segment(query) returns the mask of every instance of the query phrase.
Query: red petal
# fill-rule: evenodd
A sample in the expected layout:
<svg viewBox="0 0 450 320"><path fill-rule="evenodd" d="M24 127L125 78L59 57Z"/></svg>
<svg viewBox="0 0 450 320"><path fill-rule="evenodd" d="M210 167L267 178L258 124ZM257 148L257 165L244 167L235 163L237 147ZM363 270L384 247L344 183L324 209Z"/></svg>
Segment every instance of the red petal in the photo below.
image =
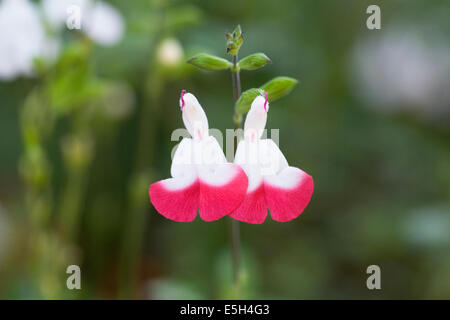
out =
<svg viewBox="0 0 450 320"><path fill-rule="evenodd" d="M264 195L264 188L262 183L258 188L251 192L247 194L244 200L239 207L230 214L230 217L248 223L259 224L263 223L266 218L267 214L267 207Z"/></svg>
<svg viewBox="0 0 450 320"><path fill-rule="evenodd" d="M270 184L265 180L264 186L266 202L269 208L271 216L275 221L284 222L297 218L301 214L308 204L313 193L314 185L312 177L304 172L297 168L289 167L290 172L288 174L291 176L298 176L299 178L297 183L291 187L286 188L276 184ZM281 175L280 180L280 184L283 183Z"/></svg>
<svg viewBox="0 0 450 320"><path fill-rule="evenodd" d="M155 183L150 186L149 191L150 200L158 212L166 218L179 222L190 222L194 220L197 214L197 210L199 199L199 184L198 180L193 181L189 185L178 188L169 188L166 186L175 181L175 177L170 179L162 180Z"/></svg>
<svg viewBox="0 0 450 320"><path fill-rule="evenodd" d="M201 218L206 221L213 221L221 218L229 213L241 204L245 196L248 185L248 180L244 171L237 165L227 163L227 164L218 165L214 166L215 170L214 176L225 176L229 177L225 183L215 184L214 179L206 174L201 174L200 185L199 214Z"/></svg>

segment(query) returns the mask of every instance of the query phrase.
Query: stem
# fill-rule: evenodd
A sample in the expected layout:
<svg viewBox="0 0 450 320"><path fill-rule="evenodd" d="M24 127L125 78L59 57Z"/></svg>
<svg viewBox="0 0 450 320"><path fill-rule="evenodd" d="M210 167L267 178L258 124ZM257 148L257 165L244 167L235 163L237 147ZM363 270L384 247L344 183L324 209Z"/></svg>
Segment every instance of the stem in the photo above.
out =
<svg viewBox="0 0 450 320"><path fill-rule="evenodd" d="M138 141L136 146L135 161L134 167L132 171L128 197L128 207L130 211L126 222L121 246L120 287L119 297L128 299L135 297L137 291L138 279L137 275L142 253L142 245L145 231L147 210L146 201L142 202L133 198L131 190L135 184L139 186L139 182L143 180L149 181L153 162L154 162L155 138L161 110L157 106L159 105L161 93L164 85L164 78L157 72L157 63L152 63L151 71L145 89L146 90L145 101L139 119L137 137ZM152 40L152 47L156 47L163 37L164 33L163 27L164 13L159 8L158 20L156 25L160 26ZM155 49L150 54L149 60L155 61ZM144 200L144 194L138 198ZM149 123L150 119L154 119L152 123Z"/></svg>
<svg viewBox="0 0 450 320"><path fill-rule="evenodd" d="M80 212L84 194L88 171L88 164L83 168L78 169L70 168L67 169L68 177L67 183L63 192L59 213L60 220L59 225L61 236L68 244L73 244L76 242L80 225Z"/></svg>
<svg viewBox="0 0 450 320"><path fill-rule="evenodd" d="M240 293L240 226L239 221L233 219L231 222L231 243L233 270L234 292L235 299L239 299ZM232 79L234 100L237 101L241 94L241 86L239 70L237 66L237 62L238 58L237 54L233 56ZM242 116L235 108L234 119L233 118L235 131L240 128L242 120ZM235 139L234 144L235 152L237 147L237 136L235 133L234 138Z"/></svg>
<svg viewBox="0 0 450 320"><path fill-rule="evenodd" d="M240 75L237 65L237 60L238 58L237 53L233 58L232 78L233 88L233 95L236 102L239 98L241 94L241 90Z"/></svg>

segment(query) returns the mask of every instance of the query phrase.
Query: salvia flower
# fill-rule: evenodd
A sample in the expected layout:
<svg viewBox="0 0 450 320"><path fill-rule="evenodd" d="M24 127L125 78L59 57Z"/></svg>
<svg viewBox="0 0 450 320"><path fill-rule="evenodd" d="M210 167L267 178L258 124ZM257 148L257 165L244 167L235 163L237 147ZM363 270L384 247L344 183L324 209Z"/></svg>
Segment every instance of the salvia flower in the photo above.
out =
<svg viewBox="0 0 450 320"><path fill-rule="evenodd" d="M122 15L115 7L104 1L82 0L43 0L42 5L44 16L53 30L60 30L66 27L66 22L69 17L68 10L73 6L79 7L81 29L88 37L96 43L103 46L111 46L116 44L121 41L125 31L125 23Z"/></svg>
<svg viewBox="0 0 450 320"><path fill-rule="evenodd" d="M268 208L273 219L282 222L291 220L299 216L310 201L313 191L313 180L311 176L298 168L289 166L287 160L273 140L269 139L261 139L266 124L269 107L267 92L264 97L260 96L255 98L248 113L244 126L244 139L239 143L236 153L234 162L242 167L247 174L249 182L246 197L240 206L230 214L231 218L250 223L263 223L266 217Z"/></svg>
<svg viewBox="0 0 450 320"><path fill-rule="evenodd" d="M239 165L228 163L222 150L216 139L209 135L209 128L206 114L194 95L183 90L180 97L180 107L184 124L192 138L183 138L174 154L171 169L171 178L159 181L151 185L149 189L150 200L158 212L168 219L180 222L189 222L194 220L198 210L201 218L206 221L213 221L229 214L240 205L245 196L248 184L248 180L246 175Z"/></svg>
<svg viewBox="0 0 450 320"><path fill-rule="evenodd" d="M40 19L38 9L34 3L28 0L2 0L0 6L0 80L13 80L20 76L32 76L34 71L34 59L41 58L52 59L56 56L59 46L55 39L48 37L43 24Z"/></svg>

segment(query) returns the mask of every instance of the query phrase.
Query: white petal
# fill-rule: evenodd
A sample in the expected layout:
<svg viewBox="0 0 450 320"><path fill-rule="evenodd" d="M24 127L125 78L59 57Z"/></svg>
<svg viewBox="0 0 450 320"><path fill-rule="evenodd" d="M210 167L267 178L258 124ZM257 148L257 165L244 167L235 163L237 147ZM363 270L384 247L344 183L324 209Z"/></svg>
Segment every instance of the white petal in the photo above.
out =
<svg viewBox="0 0 450 320"><path fill-rule="evenodd" d="M229 163L223 163L225 164L220 164L199 166L198 169L199 177L201 181L206 183L212 186L222 186L227 184L233 180L239 173L238 169L239 167L233 164Z"/></svg>
<svg viewBox="0 0 450 320"><path fill-rule="evenodd" d="M288 166L288 162L278 147L273 140L269 139L264 139L259 141L260 146L259 151L259 164L261 169L261 173L263 176L276 174Z"/></svg>
<svg viewBox="0 0 450 320"><path fill-rule="evenodd" d="M248 192L255 190L262 182L263 177L271 175L275 175L288 166L287 160L272 139L258 139L254 142L251 142L248 138L239 143L236 153L234 163L239 164L245 171L249 179L249 185Z"/></svg>
<svg viewBox="0 0 450 320"><path fill-rule="evenodd" d="M191 165L180 165L177 169L176 176L172 178L161 181L165 188L172 191L185 189L193 184L197 180L198 176L195 166Z"/></svg>
<svg viewBox="0 0 450 320"><path fill-rule="evenodd" d="M256 166L259 168L262 175L271 175L276 174L286 167L288 166L287 160L272 139L258 139L254 142L249 141L249 139L245 139L239 143L236 153L234 162L241 165Z"/></svg>
<svg viewBox="0 0 450 320"><path fill-rule="evenodd" d="M201 140L195 140L188 138L184 138L180 143L176 150L172 161L171 174L174 178L178 176L186 170L186 166L205 166L223 164L227 162L224 154L219 144L215 138L211 136L209 136Z"/></svg>
<svg viewBox="0 0 450 320"><path fill-rule="evenodd" d="M186 165L193 165L192 156L193 152L192 139L188 138L183 138L179 144L176 150L172 160L171 171L171 177L177 177L182 175L185 169Z"/></svg>
<svg viewBox="0 0 450 320"><path fill-rule="evenodd" d="M285 167L282 171L275 175L269 175L264 177L264 182L271 185L271 186L280 188L285 189L292 189L298 186L302 180L308 176L305 172L298 168L294 167Z"/></svg>
<svg viewBox="0 0 450 320"><path fill-rule="evenodd" d="M199 155L201 155L201 159L196 162L202 165L221 164L226 163L227 161L223 151L218 142L213 136L208 136L207 138L201 141L195 141L195 144L199 147L194 151Z"/></svg>
<svg viewBox="0 0 450 320"><path fill-rule="evenodd" d="M249 193L256 189L261 185L262 181L262 177L259 166L256 161L257 161L257 153L254 148L251 148L249 143L244 140L239 143L235 155L234 163L240 165L245 172L248 178L248 186L247 193Z"/></svg>

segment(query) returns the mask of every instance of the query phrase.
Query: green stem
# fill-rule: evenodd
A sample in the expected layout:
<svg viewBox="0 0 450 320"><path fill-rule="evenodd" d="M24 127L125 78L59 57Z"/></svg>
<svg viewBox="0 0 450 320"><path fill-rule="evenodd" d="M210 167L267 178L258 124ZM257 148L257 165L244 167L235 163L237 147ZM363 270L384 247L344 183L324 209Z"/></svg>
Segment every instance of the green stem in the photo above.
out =
<svg viewBox="0 0 450 320"><path fill-rule="evenodd" d="M233 268L234 293L234 297L239 300L240 292L240 226L239 221L233 219L231 223L231 249ZM233 56L232 79L234 100L237 101L241 94L241 86L239 70L237 64L238 58L237 54ZM235 109L234 118L233 117L235 131L240 128L242 120L242 114ZM237 144L237 136L235 133L234 140L234 147L236 150Z"/></svg>
<svg viewBox="0 0 450 320"><path fill-rule="evenodd" d="M68 180L63 194L59 212L59 226L62 238L69 244L73 244L77 238L80 225L80 212L83 199L86 182L88 171L88 164L83 168L76 169L72 168L68 168Z"/></svg>
<svg viewBox="0 0 450 320"><path fill-rule="evenodd" d="M128 298L136 296L138 279L137 274L140 261L146 222L147 206L147 202L140 200L147 197L145 188L140 188L142 180L148 181L151 180L152 161L154 161L155 137L160 116L160 110L159 106L161 94L164 84L164 77L157 72L157 62L151 63L151 72L145 88L146 93L145 102L143 106L139 120L136 151L135 158L135 164L133 169L129 189L128 204L130 211L125 223L123 239L121 245L120 286L119 298ZM161 27L152 41L153 47L157 47L164 33ZM145 192L137 200L133 194L133 190L137 186ZM163 25L163 13L161 12L159 16L159 21L158 25ZM152 52L149 61L155 61L155 52Z"/></svg>

